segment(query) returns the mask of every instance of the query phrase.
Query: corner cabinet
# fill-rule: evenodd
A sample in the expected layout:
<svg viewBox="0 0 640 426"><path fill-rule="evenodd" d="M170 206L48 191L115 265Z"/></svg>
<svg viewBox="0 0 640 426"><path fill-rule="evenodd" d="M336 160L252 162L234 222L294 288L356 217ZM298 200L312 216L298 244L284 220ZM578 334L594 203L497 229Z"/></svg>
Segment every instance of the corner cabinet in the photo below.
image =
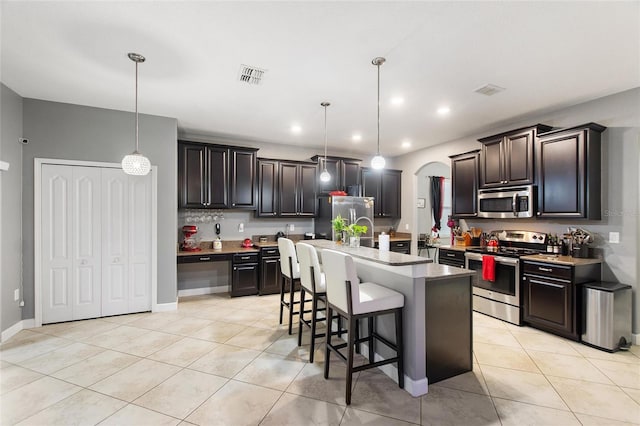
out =
<svg viewBox="0 0 640 426"><path fill-rule="evenodd" d="M184 141L178 141L178 208L238 208L255 209L257 204L256 153L257 149L243 148Z"/></svg>
<svg viewBox="0 0 640 426"><path fill-rule="evenodd" d="M361 168L362 195L366 197L372 197L375 199L374 204L374 217L380 217L397 218L401 217L401 170L392 170L390 169L376 170L368 168Z"/></svg>
<svg viewBox="0 0 640 426"><path fill-rule="evenodd" d="M482 146L480 154L480 188L489 188L510 185L517 185L534 184L534 143L538 134L549 131L552 127L541 124L511 131L480 139Z"/></svg>
<svg viewBox="0 0 640 426"><path fill-rule="evenodd" d="M256 216L265 218L272 217L314 217L316 213L316 180L317 168L316 164L305 162L294 162L269 159L258 159L258 188Z"/></svg>
<svg viewBox="0 0 640 426"><path fill-rule="evenodd" d="M452 190L452 216L455 218L477 217L477 194L478 186L479 150L475 150L466 153L450 156L451 162Z"/></svg>
<svg viewBox="0 0 640 426"><path fill-rule="evenodd" d="M360 174L361 160L349 158L326 156L326 168L332 179L328 182L322 182L319 175L325 170L325 156L317 155L310 159L318 164L317 170L318 174L317 182L318 182L318 194L328 195L331 191L338 190L347 191L349 186L360 184Z"/></svg>
<svg viewBox="0 0 640 426"><path fill-rule="evenodd" d="M592 122L584 125L545 133L540 135L536 145L536 174L538 189L538 195L537 218L583 218L593 220L601 220L601 133L607 128Z"/></svg>

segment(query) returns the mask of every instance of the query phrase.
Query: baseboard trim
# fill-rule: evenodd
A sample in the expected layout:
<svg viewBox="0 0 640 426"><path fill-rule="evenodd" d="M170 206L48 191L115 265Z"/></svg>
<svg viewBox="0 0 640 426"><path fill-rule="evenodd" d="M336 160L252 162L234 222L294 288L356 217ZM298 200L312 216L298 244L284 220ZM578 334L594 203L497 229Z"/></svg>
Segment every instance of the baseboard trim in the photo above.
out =
<svg viewBox="0 0 640 426"><path fill-rule="evenodd" d="M640 345L640 333L632 333L632 341L633 345Z"/></svg>
<svg viewBox="0 0 640 426"><path fill-rule="evenodd" d="M155 304L152 310L152 312L162 312L173 311L177 310L177 300L176 302L166 303L161 303Z"/></svg>
<svg viewBox="0 0 640 426"><path fill-rule="evenodd" d="M0 335L0 342L5 342L15 335L19 333L21 330L33 328L35 327L35 319L28 319L26 320L21 320L2 332Z"/></svg>
<svg viewBox="0 0 640 426"><path fill-rule="evenodd" d="M178 290L178 297L182 297L202 295L220 293L225 293L229 292L229 286L216 286L214 287L205 287L199 288Z"/></svg>

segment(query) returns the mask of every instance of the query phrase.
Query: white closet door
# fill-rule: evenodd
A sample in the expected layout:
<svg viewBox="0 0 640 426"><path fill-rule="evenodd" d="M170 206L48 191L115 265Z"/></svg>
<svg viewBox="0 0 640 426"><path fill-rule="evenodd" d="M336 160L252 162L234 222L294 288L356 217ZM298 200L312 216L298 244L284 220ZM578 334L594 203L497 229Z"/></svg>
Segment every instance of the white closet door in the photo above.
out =
<svg viewBox="0 0 640 426"><path fill-rule="evenodd" d="M129 312L137 312L151 310L151 193L151 174L144 176L129 176L129 239L128 243L129 261Z"/></svg>
<svg viewBox="0 0 640 426"><path fill-rule="evenodd" d="M128 260L129 220L129 193L128 176L121 169L102 169L102 209L103 213L102 228L102 312L104 316L121 314L129 312Z"/></svg>
<svg viewBox="0 0 640 426"><path fill-rule="evenodd" d="M73 319L72 292L72 256L72 168L54 165L43 165L41 176L41 211L42 249L41 258L42 272L41 276L42 300L42 320L43 324L54 322L67 321Z"/></svg>
<svg viewBox="0 0 640 426"><path fill-rule="evenodd" d="M73 311L72 320L92 318L101 316L101 225L101 199L100 195L101 187L101 169L93 167L78 167L60 166L72 169L73 187L72 193L73 205L72 219L73 251Z"/></svg>

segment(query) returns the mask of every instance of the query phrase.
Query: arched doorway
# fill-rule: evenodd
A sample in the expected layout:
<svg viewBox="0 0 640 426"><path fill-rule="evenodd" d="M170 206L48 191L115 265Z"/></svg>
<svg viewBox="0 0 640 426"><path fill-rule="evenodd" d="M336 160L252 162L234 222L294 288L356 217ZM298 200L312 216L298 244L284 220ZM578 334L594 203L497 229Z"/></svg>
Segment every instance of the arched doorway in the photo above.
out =
<svg viewBox="0 0 640 426"><path fill-rule="evenodd" d="M441 244L448 244L450 241L450 230L446 225L448 215L451 214L451 170L449 165L441 162L431 162L422 166L416 173L417 185L416 184L418 200L424 199L424 208L418 206L420 203L415 207L415 215L417 227L417 235L423 234L432 235L431 230L434 224L431 200L430 177L435 176L441 176L445 178L443 196L443 209L441 221L441 229L439 233ZM419 255L428 256L434 256L435 251L422 251Z"/></svg>

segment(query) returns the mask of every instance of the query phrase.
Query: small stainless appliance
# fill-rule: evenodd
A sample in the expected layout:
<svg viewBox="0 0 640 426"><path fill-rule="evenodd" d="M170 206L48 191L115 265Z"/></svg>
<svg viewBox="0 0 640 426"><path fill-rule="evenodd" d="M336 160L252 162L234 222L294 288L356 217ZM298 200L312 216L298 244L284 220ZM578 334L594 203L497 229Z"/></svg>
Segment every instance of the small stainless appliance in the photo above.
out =
<svg viewBox="0 0 640 426"><path fill-rule="evenodd" d="M465 268L477 271L473 279L473 309L478 312L498 318L517 325L522 325L522 301L520 289L520 256L536 254L544 252L546 248L546 234L527 231L504 230L490 232L497 237L499 246L496 251L491 251L487 248L468 248L465 253ZM493 281L483 279L483 256L492 256L494 261L495 277Z"/></svg>
<svg viewBox="0 0 640 426"><path fill-rule="evenodd" d="M315 220L315 235L323 235L332 236L332 240L336 241L337 238L333 231L331 221L339 215L346 220L348 224L354 223L367 226L367 233L360 237L360 242L361 246L370 247L374 247L374 198L370 197L334 196L322 196L318 198L318 214Z"/></svg>
<svg viewBox="0 0 640 426"><path fill-rule="evenodd" d="M529 185L515 187L478 190L478 217L485 218L530 218L534 217L534 186Z"/></svg>

